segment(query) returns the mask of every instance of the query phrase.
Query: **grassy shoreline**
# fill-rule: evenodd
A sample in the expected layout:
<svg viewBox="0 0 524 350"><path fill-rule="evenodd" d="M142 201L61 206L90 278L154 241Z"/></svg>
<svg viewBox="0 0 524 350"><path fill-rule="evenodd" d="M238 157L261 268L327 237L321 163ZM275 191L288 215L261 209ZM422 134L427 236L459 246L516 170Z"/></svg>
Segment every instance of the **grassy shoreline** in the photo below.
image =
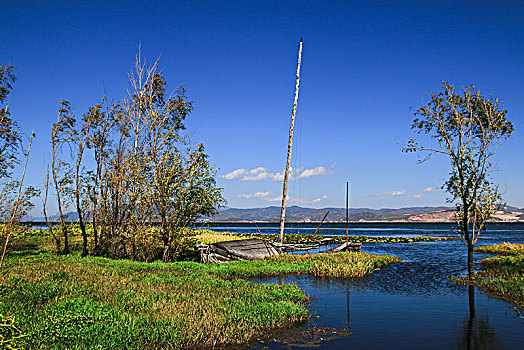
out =
<svg viewBox="0 0 524 350"><path fill-rule="evenodd" d="M471 283L464 277L454 279L458 282L466 284L469 283L479 287L487 294L501 298L512 302L518 312L524 312L524 244L502 243L504 244L489 245L476 248L475 252L498 255L481 260L481 269L477 274L477 279Z"/></svg>
<svg viewBox="0 0 524 350"><path fill-rule="evenodd" d="M0 312L25 336L12 343L29 348L90 349L100 347L107 349L140 349L209 347L226 344L243 344L273 329L288 327L308 319L308 298L304 291L293 285L254 284L244 278L288 274L309 274L321 276L359 277L398 261L395 257L371 255L363 253L347 253L311 255L284 255L261 261L241 261L220 265L207 265L189 261L165 264L160 262L147 263L96 257L81 258L77 252L63 257L47 252L38 243L41 238L32 238L17 245L21 250L11 252L0 274ZM0 328L0 335L9 337L9 328Z"/></svg>

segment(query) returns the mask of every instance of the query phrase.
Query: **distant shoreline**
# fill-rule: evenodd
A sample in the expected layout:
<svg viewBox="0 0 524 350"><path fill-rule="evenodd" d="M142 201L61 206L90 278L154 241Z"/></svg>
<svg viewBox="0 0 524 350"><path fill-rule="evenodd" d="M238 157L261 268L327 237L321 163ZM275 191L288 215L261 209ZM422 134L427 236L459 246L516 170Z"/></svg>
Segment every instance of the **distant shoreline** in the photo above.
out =
<svg viewBox="0 0 524 350"><path fill-rule="evenodd" d="M430 226L451 226L457 224L452 221L423 221L349 221L349 227L356 227L369 228L378 226L382 227L409 226L421 225ZM204 222L197 222L195 226L199 228L214 227L222 227L226 226L235 227L272 227L279 226L279 222L244 221L208 221ZM286 220L285 224L287 228L299 226L306 228L317 228L321 221L299 222L287 222ZM524 221L489 221L487 226L500 225L522 225L524 228ZM334 228L345 228L345 222L324 222L321 226L321 228L325 228L329 227ZM35 228L43 226L47 226L47 222L33 221L20 222L25 225L29 225ZM48 222L54 226L60 224L58 221ZM67 223L78 223L78 221L67 221Z"/></svg>
<svg viewBox="0 0 524 350"><path fill-rule="evenodd" d="M376 226L421 225L453 225L457 223L450 221L349 221L349 226L357 226L364 227L373 225ZM253 226L266 227L279 226L279 222L244 221L208 221L206 222L198 222L197 226L201 227L232 226L236 226L240 227L245 226ZM286 222L285 223L287 227L293 226L312 227L317 227L320 223L320 221L303 222ZM489 221L487 225L508 224L519 224L524 225L524 221ZM324 222L321 227L345 227L345 222Z"/></svg>

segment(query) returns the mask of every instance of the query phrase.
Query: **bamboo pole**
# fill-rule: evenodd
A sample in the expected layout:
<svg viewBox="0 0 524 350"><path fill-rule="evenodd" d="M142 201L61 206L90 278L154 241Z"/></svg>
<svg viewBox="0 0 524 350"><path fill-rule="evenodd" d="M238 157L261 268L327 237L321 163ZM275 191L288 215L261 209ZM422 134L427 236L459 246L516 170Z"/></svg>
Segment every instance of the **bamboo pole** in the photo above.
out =
<svg viewBox="0 0 524 350"><path fill-rule="evenodd" d="M346 251L349 252L349 237L348 230L349 224L348 226L349 208L349 182L347 182L346 185Z"/></svg>
<svg viewBox="0 0 524 350"><path fill-rule="evenodd" d="M286 167L285 171L283 187L282 204L280 220L280 224L279 233L280 243L283 244L283 238L285 215L286 208L287 190L287 184L289 176L289 171L291 159L292 147L294 125L299 91L299 82L301 61L302 47L302 43L303 41L301 37L299 46L298 61L296 75L296 83L294 101L292 112L291 123L289 134L289 138L288 147Z"/></svg>

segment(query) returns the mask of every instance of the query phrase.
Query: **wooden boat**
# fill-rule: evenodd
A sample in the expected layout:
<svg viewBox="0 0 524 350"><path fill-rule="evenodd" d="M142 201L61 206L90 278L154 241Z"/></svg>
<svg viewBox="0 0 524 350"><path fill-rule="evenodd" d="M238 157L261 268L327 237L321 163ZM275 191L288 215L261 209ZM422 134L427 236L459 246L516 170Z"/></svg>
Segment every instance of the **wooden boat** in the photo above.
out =
<svg viewBox="0 0 524 350"><path fill-rule="evenodd" d="M319 241L314 242L296 243L286 243L282 244L254 238L248 239L219 242L207 245L202 244L197 247L201 258L201 262L206 263L218 263L239 260L256 260L263 259L269 256L279 255L281 253L287 253L301 251L306 251L319 248L332 242L332 238L325 238Z"/></svg>
<svg viewBox="0 0 524 350"><path fill-rule="evenodd" d="M200 253L201 258L201 262L208 263L215 263L232 261L237 260L255 260L262 259L266 257L279 254L278 250L268 241L260 239L245 239L241 240L238 240L219 242L207 245L199 245L197 248Z"/></svg>
<svg viewBox="0 0 524 350"><path fill-rule="evenodd" d="M330 251L335 252L349 251L352 252L360 252L362 248L362 243L358 243L346 242L341 245L332 249L330 249Z"/></svg>

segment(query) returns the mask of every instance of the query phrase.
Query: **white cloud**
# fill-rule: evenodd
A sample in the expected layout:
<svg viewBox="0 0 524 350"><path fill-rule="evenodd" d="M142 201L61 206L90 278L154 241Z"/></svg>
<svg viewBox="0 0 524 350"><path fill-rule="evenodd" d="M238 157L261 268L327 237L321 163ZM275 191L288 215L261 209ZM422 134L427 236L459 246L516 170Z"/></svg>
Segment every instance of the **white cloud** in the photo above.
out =
<svg viewBox="0 0 524 350"><path fill-rule="evenodd" d="M307 169L302 172L298 177L299 178L306 178L314 176L323 176L330 175L334 174L334 165L329 169L325 168L324 166L320 166L313 169Z"/></svg>
<svg viewBox="0 0 524 350"><path fill-rule="evenodd" d="M391 192L391 196L397 196L405 194L406 190L401 190L399 191L393 191Z"/></svg>
<svg viewBox="0 0 524 350"><path fill-rule="evenodd" d="M258 167L251 170L247 170L243 168L237 169L224 175L219 175L220 178L230 180L239 179L243 181L257 181L270 179L276 182L281 182L284 178L284 174L279 172L275 173L271 172L266 168L262 167ZM289 180L294 180L302 178L307 178L315 176L325 176L334 174L334 163L330 169L322 166L310 169L298 168L290 168Z"/></svg>
<svg viewBox="0 0 524 350"><path fill-rule="evenodd" d="M245 169L241 168L233 171L225 175L219 175L219 177L224 179L231 180L239 178L247 174L249 172Z"/></svg>
<svg viewBox="0 0 524 350"><path fill-rule="evenodd" d="M269 196L269 192L256 192L252 194L242 194L238 195L238 198L246 198L248 199L253 197L258 198L263 198Z"/></svg>
<svg viewBox="0 0 524 350"><path fill-rule="evenodd" d="M292 204L290 203L297 204L309 204L318 203L325 199L329 198L326 194L322 196L312 200L309 200L304 198L300 198L288 197L287 199L287 203ZM275 197L261 198L264 200L270 202L278 202L282 201L282 197L281 195L277 197Z"/></svg>
<svg viewBox="0 0 524 350"><path fill-rule="evenodd" d="M258 167L248 172L241 180L246 181L253 181L264 180L269 178L273 178L274 174L267 172L267 169L262 167Z"/></svg>
<svg viewBox="0 0 524 350"><path fill-rule="evenodd" d="M406 190L394 190L396 191L385 192L385 193L376 194L374 195L378 197L385 196L400 196L405 194L406 192Z"/></svg>
<svg viewBox="0 0 524 350"><path fill-rule="evenodd" d="M270 197L270 192L256 192L252 194L242 194L238 195L238 198L243 198L247 199L254 198L258 198L264 201L271 202L282 202L282 195L274 197ZM288 197L287 200L288 203L301 204L307 204L318 203L325 199L329 198L326 194L322 196L312 200L301 198Z"/></svg>
<svg viewBox="0 0 524 350"><path fill-rule="evenodd" d="M423 188L422 192L439 192L439 189L436 189L432 187L429 187L424 189Z"/></svg>
<svg viewBox="0 0 524 350"><path fill-rule="evenodd" d="M329 196L326 195L322 196L311 201L308 203L317 203L323 200L323 199L327 199L328 197Z"/></svg>
<svg viewBox="0 0 524 350"><path fill-rule="evenodd" d="M272 181L277 182L282 182L284 179L284 175L280 173L276 173L278 174L274 174Z"/></svg>
<svg viewBox="0 0 524 350"><path fill-rule="evenodd" d="M272 202L278 202L282 201L282 197L281 195L277 197L273 197L261 198L265 201Z"/></svg>
<svg viewBox="0 0 524 350"><path fill-rule="evenodd" d="M432 192L440 192L439 190L432 187L427 187L417 194L409 196L409 198L413 198L418 199L423 197L425 193Z"/></svg>

